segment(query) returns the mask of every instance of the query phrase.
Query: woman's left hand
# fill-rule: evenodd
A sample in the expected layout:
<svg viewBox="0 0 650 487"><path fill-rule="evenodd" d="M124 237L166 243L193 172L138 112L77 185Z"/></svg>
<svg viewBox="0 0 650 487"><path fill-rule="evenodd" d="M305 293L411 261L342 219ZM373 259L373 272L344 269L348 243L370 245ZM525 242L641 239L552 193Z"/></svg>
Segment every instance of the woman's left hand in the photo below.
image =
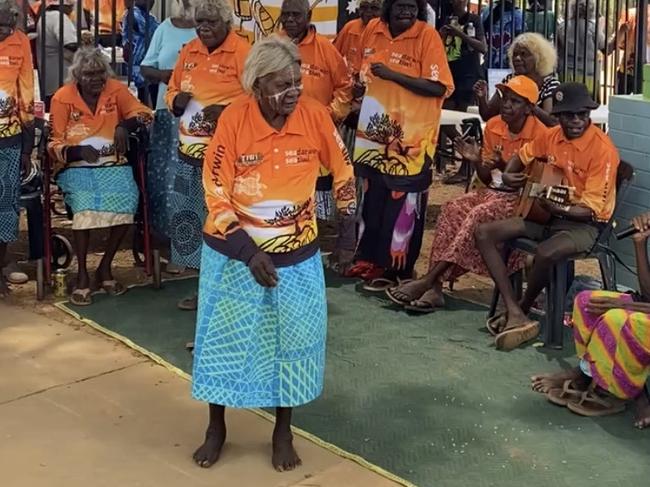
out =
<svg viewBox="0 0 650 487"><path fill-rule="evenodd" d="M369 66L373 75L386 80L392 80L394 76L395 72L382 63L373 63Z"/></svg>
<svg viewBox="0 0 650 487"><path fill-rule="evenodd" d="M124 127L118 126L115 131L114 138L114 143L116 155L126 155L128 149L128 145L129 133Z"/></svg>
<svg viewBox="0 0 650 487"><path fill-rule="evenodd" d="M646 241L650 235L650 211L637 216L632 219L632 225L636 228L637 232L631 237L636 241Z"/></svg>
<svg viewBox="0 0 650 487"><path fill-rule="evenodd" d="M592 297L586 306L586 311L592 314L597 315L601 315L605 313L611 309L617 309L625 307L625 303L617 297L597 296Z"/></svg>

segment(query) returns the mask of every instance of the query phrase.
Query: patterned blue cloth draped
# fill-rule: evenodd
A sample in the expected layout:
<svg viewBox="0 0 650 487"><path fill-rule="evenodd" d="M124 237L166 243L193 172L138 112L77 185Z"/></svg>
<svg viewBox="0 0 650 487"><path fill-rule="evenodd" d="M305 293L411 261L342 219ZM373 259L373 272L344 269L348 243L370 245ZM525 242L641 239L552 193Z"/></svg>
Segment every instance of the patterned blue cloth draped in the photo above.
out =
<svg viewBox="0 0 650 487"><path fill-rule="evenodd" d="M19 228L20 169L21 163L21 144L13 146L0 148L0 242L7 243L17 240Z"/></svg>
<svg viewBox="0 0 650 487"><path fill-rule="evenodd" d="M293 266L278 268L279 282L277 288L267 289L257 284L248 267L242 262L229 259L204 244L199 285L199 302L193 366L193 397L199 400L235 408L266 407L294 407L310 402L320 395L323 385L327 320L327 309L322 260L319 253L307 260Z"/></svg>
<svg viewBox="0 0 650 487"><path fill-rule="evenodd" d="M116 166L112 167L90 168L69 168L62 171L57 178L57 184L65 195L65 202L72 210L73 214L85 211L92 211L125 214L135 214L138 206L139 194L138 188L133 177L133 170L131 166Z"/></svg>
<svg viewBox="0 0 650 487"><path fill-rule="evenodd" d="M133 69L132 72L132 79L138 88L145 86L145 81L140 71L140 65L144 58L146 53L146 49L153 35L159 24L155 16L136 6L133 10L133 31L132 54ZM129 10L126 10L123 18L121 24L122 43L123 47L128 48L130 40L129 18L128 20Z"/></svg>

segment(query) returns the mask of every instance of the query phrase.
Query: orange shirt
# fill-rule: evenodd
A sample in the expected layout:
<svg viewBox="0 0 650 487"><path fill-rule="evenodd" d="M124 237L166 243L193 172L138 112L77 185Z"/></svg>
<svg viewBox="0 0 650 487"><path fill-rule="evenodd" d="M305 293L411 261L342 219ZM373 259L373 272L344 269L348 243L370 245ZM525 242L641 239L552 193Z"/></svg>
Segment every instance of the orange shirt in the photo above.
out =
<svg viewBox="0 0 650 487"><path fill-rule="evenodd" d="M333 41L334 45L345 59L349 69L354 73L354 66L360 65L357 58L360 54L360 48L361 37L365 27L361 19L359 18L350 21L346 23Z"/></svg>
<svg viewBox="0 0 650 487"><path fill-rule="evenodd" d="M348 115L352 98L352 81L348 73L345 61L329 39L317 33L312 25L307 35L298 45L301 59L301 69L303 89L303 93L315 99L328 108L334 121L340 121Z"/></svg>
<svg viewBox="0 0 650 487"><path fill-rule="evenodd" d="M265 121L253 96L245 96L232 103L222 114L214 137L208 149L203 170L203 182L208 213L203 231L214 240L224 241L242 228L259 249L270 254L290 253L316 242L317 232L314 204L314 189L321 164L331 171L334 181L334 193L339 210L346 215L354 215L356 207L355 186L352 167L344 145L326 109L312 98L300 97L297 105L281 130L275 130Z"/></svg>
<svg viewBox="0 0 650 487"><path fill-rule="evenodd" d="M13 139L22 133L23 126L31 124L33 120L34 86L33 65L29 40L23 32L17 30L0 43L0 140L6 144L13 143Z"/></svg>
<svg viewBox="0 0 650 487"><path fill-rule="evenodd" d="M439 129L443 100L453 92L454 86L443 43L434 28L419 20L408 30L394 39L390 33L387 24L379 19L373 19L368 24L361 38L362 54L360 74L367 87L362 104L354 151L354 164L369 166L380 173L392 176L412 176L421 174L427 162L432 160L435 152ZM423 78L439 82L447 88L445 97L424 97L407 90L396 83L373 76L368 66L373 63L382 63L392 70L412 77Z"/></svg>
<svg viewBox="0 0 650 487"><path fill-rule="evenodd" d="M232 30L217 49L210 53L200 39L196 38L182 48L171 77L165 99L168 105L172 110L174 98L181 92L190 92L193 96L179 120L179 153L186 158L202 161L205 155L205 151L215 130L215 123L206 122L203 117L203 109L211 105L228 105L236 98L244 93L241 82L244 63L250 49L248 42Z"/></svg>
<svg viewBox="0 0 650 487"><path fill-rule="evenodd" d="M115 31L118 35L120 32L120 24L126 10L124 0L99 0L98 20L99 30L99 34L109 34L113 32L113 18L115 21ZM94 32L95 18L95 0L83 0L83 8L88 11L89 11L93 19L90 28L91 32ZM115 17L113 17L113 5L115 2Z"/></svg>
<svg viewBox="0 0 650 487"><path fill-rule="evenodd" d="M510 160L527 143L538 137L544 136L548 129L537 117L530 115L527 118L521 131L515 135L511 133L507 124L500 116L495 116L488 121L484 129L482 148L482 159L485 161L492 159L497 153L501 153L501 158L506 162ZM493 184L500 187L501 179L501 170L497 169L492 169ZM474 185L479 187L483 186L482 182L476 177Z"/></svg>
<svg viewBox="0 0 650 487"><path fill-rule="evenodd" d="M536 138L520 150L519 156L524 165L528 165L536 158L548 158L548 162L559 167L564 171L568 185L575 188L575 203L582 204L592 210L596 221L605 222L610 218L614 210L616 194L616 178L618 166L620 161L617 151L610 138L592 123L581 138L570 140L566 138L560 125L549 130L542 136Z"/></svg>
<svg viewBox="0 0 650 487"><path fill-rule="evenodd" d="M76 84L66 84L57 91L52 99L50 114L51 133L48 147L55 161L56 171L65 167L113 166L125 164L128 160L123 156L116 158L114 143L114 133L118 124L125 120L137 117L145 124L152 122L152 111L135 98L124 84L114 79L109 79L97 102L95 113L92 113L82 98ZM85 161L67 161L65 148L79 145L90 145L100 153L100 158L93 165Z"/></svg>

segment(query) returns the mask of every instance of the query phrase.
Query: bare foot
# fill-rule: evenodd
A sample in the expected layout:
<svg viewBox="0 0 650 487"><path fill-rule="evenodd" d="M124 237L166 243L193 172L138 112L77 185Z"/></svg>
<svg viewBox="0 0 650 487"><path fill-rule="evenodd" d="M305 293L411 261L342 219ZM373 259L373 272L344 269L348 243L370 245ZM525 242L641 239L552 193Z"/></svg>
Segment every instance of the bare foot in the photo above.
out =
<svg viewBox="0 0 650 487"><path fill-rule="evenodd" d="M640 429L644 429L650 426L650 400L646 390L635 399L636 412L635 415L635 421L634 426Z"/></svg>
<svg viewBox="0 0 650 487"><path fill-rule="evenodd" d="M523 311L520 311L516 313L509 313L505 316L507 317L505 324L502 329L501 332L523 326L530 322L530 320L527 316Z"/></svg>
<svg viewBox="0 0 650 487"><path fill-rule="evenodd" d="M217 430L208 429L206 433L205 441L196 451L193 456L193 458L197 465L203 468L208 468L217 462L221 453L226 437L226 430L221 428Z"/></svg>
<svg viewBox="0 0 650 487"><path fill-rule="evenodd" d="M436 288L433 288L428 290L422 295L420 299L414 300L410 305L415 308L420 308L429 309L439 307L444 307L445 303L444 295L440 289Z"/></svg>
<svg viewBox="0 0 650 487"><path fill-rule="evenodd" d="M272 453L272 466L279 472L289 471L293 470L302 464L302 461L298 455L293 445L293 436L279 435L278 436L274 435L272 443L273 452Z"/></svg>
<svg viewBox="0 0 650 487"><path fill-rule="evenodd" d="M566 370L565 370L552 374L542 374L531 376L531 388L536 392L545 394L551 389L558 388L562 388L566 380L578 381L583 378L583 375L578 367Z"/></svg>
<svg viewBox="0 0 650 487"><path fill-rule="evenodd" d="M394 302L401 305L409 305L414 301L420 299L431 286L425 279L417 279L386 290L388 297Z"/></svg>

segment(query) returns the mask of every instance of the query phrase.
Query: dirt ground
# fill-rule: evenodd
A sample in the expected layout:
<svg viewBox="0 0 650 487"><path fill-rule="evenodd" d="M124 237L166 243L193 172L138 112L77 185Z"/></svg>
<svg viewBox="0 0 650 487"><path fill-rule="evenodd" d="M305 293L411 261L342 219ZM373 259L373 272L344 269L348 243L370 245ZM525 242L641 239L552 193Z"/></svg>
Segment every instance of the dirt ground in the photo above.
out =
<svg viewBox="0 0 650 487"><path fill-rule="evenodd" d="M23 217L19 241L9 247L9 259L17 263L19 268L30 276L30 281L23 285L12 285L12 293L7 299L8 304L30 308L40 313L46 314L51 318L72 324L77 322L50 305L57 300L50 292L42 302L36 300L36 287L35 283L36 267L34 262L27 261L28 247L26 224ZM417 275L425 273L428 267L429 255L435 223L443 203L463 193L465 185L442 185L442 175L437 175L430 191L429 205L423 245L421 255L416 267ZM133 235L129 233L114 261L114 277L127 285L146 283L152 279L145 274L143 267L135 265L132 249ZM487 303L491 297L492 288L491 279L467 273L454 284L454 294L462 298L477 302ZM93 272L101 259L101 251L103 242L106 237L105 231L101 230L91 233L91 242L88 260L89 271ZM53 215L53 226L56 232L66 236L72 242L71 222L65 216ZM584 261L576 264L576 275L584 275L600 277L596 261ZM325 236L322 243L323 250L330 250L334 241L326 235L332 235L332 229L325 228L322 232ZM67 272L68 285L70 286L76 273L76 259L73 260ZM166 272L163 264L163 279L172 276ZM179 275L191 275L196 273L190 270ZM164 259L166 251L160 250ZM61 209L60 203L57 208Z"/></svg>

